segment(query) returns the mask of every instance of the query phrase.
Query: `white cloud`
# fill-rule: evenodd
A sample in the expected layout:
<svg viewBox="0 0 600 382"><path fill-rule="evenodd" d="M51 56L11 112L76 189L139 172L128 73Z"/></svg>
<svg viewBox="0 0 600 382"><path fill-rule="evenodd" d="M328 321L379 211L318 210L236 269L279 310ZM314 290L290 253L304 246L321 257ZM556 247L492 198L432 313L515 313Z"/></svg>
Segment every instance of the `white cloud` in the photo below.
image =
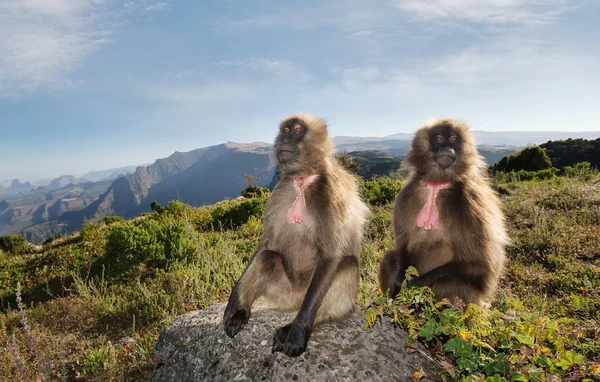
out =
<svg viewBox="0 0 600 382"><path fill-rule="evenodd" d="M70 88L82 83L71 78L72 73L81 65L83 61L104 44L111 42L119 23L123 21L124 11L134 12L155 11L170 9L170 1L137 0L127 2L124 7L114 0L0 0L0 97L20 96L27 93L53 89Z"/></svg>
<svg viewBox="0 0 600 382"><path fill-rule="evenodd" d="M153 101L162 102L186 109L213 111L230 106L249 99L253 96L253 89L245 84L227 83L223 83L200 85L191 85L181 86L174 84L155 84L145 83L135 87L137 95Z"/></svg>
<svg viewBox="0 0 600 382"><path fill-rule="evenodd" d="M155 4L152 4L146 5L144 9L147 11L163 11L170 10L171 6L170 2L166 1L167 2L159 2Z"/></svg>
<svg viewBox="0 0 600 382"><path fill-rule="evenodd" d="M259 71L263 71L278 74L285 73L295 69L295 65L291 61L274 59L258 58L247 58L249 59L235 60L224 60L216 63L216 65L224 67L232 68L247 69Z"/></svg>
<svg viewBox="0 0 600 382"><path fill-rule="evenodd" d="M172 1L170 0L165 1L147 0L131 0L125 2L124 7L130 11L142 11L149 12L168 11L172 9Z"/></svg>
<svg viewBox="0 0 600 382"><path fill-rule="evenodd" d="M110 25L105 23L102 27L97 25L108 20L108 15L104 0L6 0L0 4L0 96L16 95L48 86L63 88L73 86L76 82L69 80L67 76L88 56L102 44L110 41L111 30Z"/></svg>
<svg viewBox="0 0 600 382"><path fill-rule="evenodd" d="M530 0L526 1L518 0L431 0L427 1L415 0L398 0L396 4L397 8L423 20L464 20L473 22L497 24L516 24L539 25L553 22L558 16L572 7L564 0Z"/></svg>

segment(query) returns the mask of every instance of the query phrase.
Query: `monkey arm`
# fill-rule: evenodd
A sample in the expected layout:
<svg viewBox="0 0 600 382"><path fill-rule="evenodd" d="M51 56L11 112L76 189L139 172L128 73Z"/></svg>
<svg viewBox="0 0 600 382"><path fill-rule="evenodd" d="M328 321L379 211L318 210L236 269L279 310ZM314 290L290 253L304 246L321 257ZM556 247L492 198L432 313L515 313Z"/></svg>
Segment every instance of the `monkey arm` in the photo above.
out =
<svg viewBox="0 0 600 382"><path fill-rule="evenodd" d="M397 262L397 272L395 276L393 287L391 291L391 296L394 297L397 295L401 288L406 276L405 275L409 265L407 261L406 245L402 245L402 246L394 250Z"/></svg>
<svg viewBox="0 0 600 382"><path fill-rule="evenodd" d="M248 279L253 280L259 279L256 273L260 273L260 267L279 254L272 252L263 250L267 243L261 243L244 271L232 290L228 303L223 316L224 328L227 334L232 338L240 331L249 319L251 312L252 304L261 292L258 287L261 283L248 282Z"/></svg>
<svg viewBox="0 0 600 382"><path fill-rule="evenodd" d="M296 356L301 354L306 349L315 318L317 312L335 277L341 258L321 258L317 263L309 286L302 304L293 322L278 329L274 336L273 343L272 352L281 351L290 356Z"/></svg>
<svg viewBox="0 0 600 382"><path fill-rule="evenodd" d="M317 312L334 279L341 259L333 258L321 259L318 261L308 289L300 309L294 321L299 325L312 329L312 326Z"/></svg>

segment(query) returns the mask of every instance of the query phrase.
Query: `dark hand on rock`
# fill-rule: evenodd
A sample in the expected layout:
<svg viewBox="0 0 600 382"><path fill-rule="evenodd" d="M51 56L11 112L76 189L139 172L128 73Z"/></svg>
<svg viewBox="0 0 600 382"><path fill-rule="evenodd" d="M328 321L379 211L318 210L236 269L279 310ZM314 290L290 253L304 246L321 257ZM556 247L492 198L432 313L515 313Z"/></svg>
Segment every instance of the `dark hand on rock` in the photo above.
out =
<svg viewBox="0 0 600 382"><path fill-rule="evenodd" d="M295 323L291 323L278 329L275 334L273 340L272 352L282 352L291 357L298 356L303 353L306 349L310 335L311 330L308 328Z"/></svg>
<svg viewBox="0 0 600 382"><path fill-rule="evenodd" d="M248 322L250 315L248 309L241 308L231 313L226 311L224 318L224 328L226 333L229 337L234 338L237 333L242 329L244 325Z"/></svg>

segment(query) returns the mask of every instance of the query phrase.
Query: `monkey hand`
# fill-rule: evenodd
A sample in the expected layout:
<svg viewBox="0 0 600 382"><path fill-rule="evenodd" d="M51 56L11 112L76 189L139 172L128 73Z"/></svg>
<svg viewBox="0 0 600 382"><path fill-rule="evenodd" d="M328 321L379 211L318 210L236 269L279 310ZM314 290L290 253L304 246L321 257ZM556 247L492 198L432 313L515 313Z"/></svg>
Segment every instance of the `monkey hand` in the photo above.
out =
<svg viewBox="0 0 600 382"><path fill-rule="evenodd" d="M244 308L240 308L232 312L225 311L224 322L224 328L227 335L232 338L239 332L248 321L250 316L250 312Z"/></svg>
<svg viewBox="0 0 600 382"><path fill-rule="evenodd" d="M407 281L406 286L410 288L413 287L422 287L427 286L425 278L421 277L417 277Z"/></svg>
<svg viewBox="0 0 600 382"><path fill-rule="evenodd" d="M291 357L298 356L306 350L311 331L308 327L293 322L278 329L274 336L272 350L273 353L277 351L282 352Z"/></svg>

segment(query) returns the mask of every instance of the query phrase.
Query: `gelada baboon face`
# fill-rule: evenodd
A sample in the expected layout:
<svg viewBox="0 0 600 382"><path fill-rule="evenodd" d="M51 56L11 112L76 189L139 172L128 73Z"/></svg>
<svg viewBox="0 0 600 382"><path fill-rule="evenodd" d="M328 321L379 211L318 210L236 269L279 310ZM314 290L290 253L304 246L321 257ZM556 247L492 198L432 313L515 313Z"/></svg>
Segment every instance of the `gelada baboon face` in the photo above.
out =
<svg viewBox="0 0 600 382"><path fill-rule="evenodd" d="M434 162L438 165L440 169L444 170L452 166L456 162L457 156L460 156L461 152L461 138L459 132L451 125L445 124L436 126L429 131L429 139L432 150Z"/></svg>
<svg viewBox="0 0 600 382"><path fill-rule="evenodd" d="M308 129L304 121L298 118L291 118L281 123L278 137L277 137L275 145L277 160L279 164L289 164L295 161L297 161L300 155L302 147L302 143Z"/></svg>

